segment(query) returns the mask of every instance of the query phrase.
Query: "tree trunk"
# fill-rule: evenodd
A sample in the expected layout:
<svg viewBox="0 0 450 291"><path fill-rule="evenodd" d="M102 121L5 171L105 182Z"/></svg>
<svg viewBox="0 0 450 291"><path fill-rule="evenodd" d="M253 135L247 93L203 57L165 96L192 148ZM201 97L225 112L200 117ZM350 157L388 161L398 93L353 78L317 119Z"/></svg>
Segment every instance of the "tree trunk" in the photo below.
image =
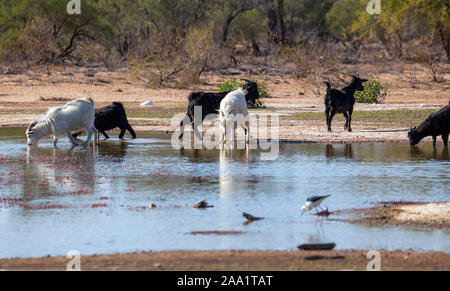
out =
<svg viewBox="0 0 450 291"><path fill-rule="evenodd" d="M232 21L233 21L234 17L231 13L227 18L223 27L222 40L222 47L226 44L228 35L229 28Z"/></svg>
<svg viewBox="0 0 450 291"><path fill-rule="evenodd" d="M280 40L282 45L284 45L286 42L286 30L284 22L283 9L283 0L277 0L278 4L277 11L278 17L278 21L280 25Z"/></svg>
<svg viewBox="0 0 450 291"><path fill-rule="evenodd" d="M223 27L222 30L222 40L221 47L224 47L227 41L229 29L231 24L235 18L239 16L242 13L251 9L251 6L247 6L248 2L245 0L246 1L241 1L241 6L236 8L238 10L234 11L233 7L231 7L231 10L227 17Z"/></svg>
<svg viewBox="0 0 450 291"><path fill-rule="evenodd" d="M445 30L440 22L437 23L439 33L441 40L442 45L446 53L447 58L447 62L450 62L450 33L446 33Z"/></svg>

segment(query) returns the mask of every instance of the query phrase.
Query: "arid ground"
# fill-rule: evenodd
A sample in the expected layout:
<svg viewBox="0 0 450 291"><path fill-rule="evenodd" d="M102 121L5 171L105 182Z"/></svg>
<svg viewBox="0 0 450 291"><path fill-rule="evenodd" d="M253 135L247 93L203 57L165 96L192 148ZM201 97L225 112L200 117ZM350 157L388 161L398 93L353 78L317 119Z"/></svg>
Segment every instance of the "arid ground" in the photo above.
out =
<svg viewBox="0 0 450 291"><path fill-rule="evenodd" d="M242 78L248 78L265 84L269 97L262 99L267 108L251 111L253 115L260 114L280 114L280 139L308 141L327 143L383 142L407 142L407 131L411 126L416 126L432 112L449 103L450 97L450 69L448 64L441 64L439 68L439 82L431 81L427 68L419 64L401 64L397 65L383 64L383 69L375 65L366 64L357 66L349 65L341 79L321 77L297 78L293 76L274 73L267 75L249 75L243 70L234 75L210 74L203 77L203 83L186 89L172 88L152 88L147 84L134 78L132 73L127 68L112 72L97 68L63 67L52 67L49 71L41 66L18 72L10 70L0 74L0 126L26 126L50 107L63 104L72 99L90 96L96 101L96 107L107 105L114 101L122 102L126 108L130 122L137 131L171 133L178 128L178 124L170 122L174 114L186 113L187 97L191 91L202 90L216 92L221 81ZM327 133L325 124L323 99L326 89L322 82L328 78L336 88L341 88L345 85L341 80L350 81L349 74L358 72L369 79L375 75L382 83L391 85L390 93L380 105L357 104L353 118L353 133L344 132L344 116L337 116L333 122L333 133ZM144 101L152 101L154 106L142 107L138 106Z"/></svg>
<svg viewBox="0 0 450 291"><path fill-rule="evenodd" d="M287 271L306 270L354 270L365 271L373 257L368 257L368 251L292 251L288 252L270 251L213 251L201 252L176 251L172 252L139 253L129 254L100 255L81 257L80 264L82 270L155 270L160 271L169 270L204 271L223 270L244 271L283 270ZM450 254L443 253L381 252L380 266L382 271L397 270L450 270ZM0 269L7 270L65 270L69 260L65 257L46 257L48 258L0 260Z"/></svg>
<svg viewBox="0 0 450 291"><path fill-rule="evenodd" d="M405 201L392 201L388 202L383 202L376 206L364 209L352 209L341 211L335 214L351 213L359 217L358 218L347 220L347 222L354 223L360 223L374 226L393 225L429 229L435 229L450 230L450 203L446 202L437 202L429 203Z"/></svg>

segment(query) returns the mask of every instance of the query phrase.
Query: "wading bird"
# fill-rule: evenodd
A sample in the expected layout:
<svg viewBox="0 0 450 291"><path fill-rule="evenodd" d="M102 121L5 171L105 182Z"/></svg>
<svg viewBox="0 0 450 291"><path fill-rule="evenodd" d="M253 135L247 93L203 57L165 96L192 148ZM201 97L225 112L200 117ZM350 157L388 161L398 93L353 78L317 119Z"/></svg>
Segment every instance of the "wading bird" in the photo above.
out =
<svg viewBox="0 0 450 291"><path fill-rule="evenodd" d="M318 207L320 207L320 204L327 198L331 196L332 195L327 195L325 196L315 196L308 198L306 203L301 207L301 209L303 212L307 212L311 210L311 209L315 209Z"/></svg>

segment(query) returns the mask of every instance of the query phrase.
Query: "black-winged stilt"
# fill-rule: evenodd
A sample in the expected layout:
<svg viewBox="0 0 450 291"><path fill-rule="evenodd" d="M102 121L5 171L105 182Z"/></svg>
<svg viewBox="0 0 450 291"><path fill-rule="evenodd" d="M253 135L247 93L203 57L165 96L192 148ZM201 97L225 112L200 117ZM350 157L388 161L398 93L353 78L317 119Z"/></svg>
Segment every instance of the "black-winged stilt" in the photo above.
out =
<svg viewBox="0 0 450 291"><path fill-rule="evenodd" d="M301 207L301 209L303 212L307 212L314 208L315 209L320 206L321 203L327 198L331 196L332 195L327 195L325 196L315 196L307 198L307 202Z"/></svg>

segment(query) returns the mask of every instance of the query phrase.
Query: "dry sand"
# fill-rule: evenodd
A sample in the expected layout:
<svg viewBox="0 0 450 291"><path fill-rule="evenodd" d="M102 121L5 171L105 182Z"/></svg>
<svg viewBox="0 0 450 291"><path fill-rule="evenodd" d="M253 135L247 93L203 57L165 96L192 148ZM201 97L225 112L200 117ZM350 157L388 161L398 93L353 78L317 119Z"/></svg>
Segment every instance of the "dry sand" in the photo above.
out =
<svg viewBox="0 0 450 291"><path fill-rule="evenodd" d="M394 202L383 202L378 206L365 209L356 209L341 211L336 214L355 214L362 217L360 218L347 220L348 222L355 223L360 223L379 226L382 225L399 225L408 227L434 229L450 230L450 203L446 202L425 203L419 202L414 202L396 201Z"/></svg>
<svg viewBox="0 0 450 291"><path fill-rule="evenodd" d="M365 271L372 258L368 260L368 251L293 251L289 252L271 251L175 251L171 252L143 253L87 256L81 257L81 270L155 270L162 271L166 270L199 271L229 270L236 271L273 271L280 270L287 271L310 270L356 270ZM395 270L450 270L450 254L442 253L380 252L381 258L380 266L382 271ZM0 269L7 270L65 270L69 260L65 257L46 257L48 258L25 259L0 259Z"/></svg>

